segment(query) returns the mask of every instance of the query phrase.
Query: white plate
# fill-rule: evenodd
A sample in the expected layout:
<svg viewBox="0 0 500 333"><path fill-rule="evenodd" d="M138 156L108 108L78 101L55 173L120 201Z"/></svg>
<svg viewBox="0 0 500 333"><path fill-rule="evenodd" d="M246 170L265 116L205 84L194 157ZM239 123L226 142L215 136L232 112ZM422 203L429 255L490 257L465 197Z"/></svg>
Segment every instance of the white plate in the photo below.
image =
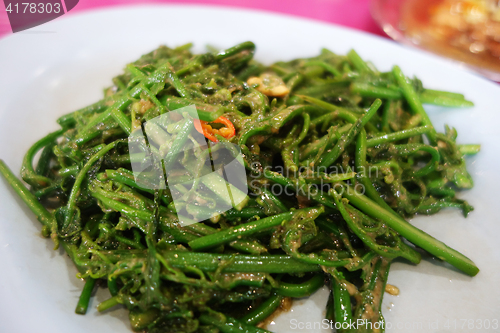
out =
<svg viewBox="0 0 500 333"><path fill-rule="evenodd" d="M266 63L278 60L317 55L324 46L342 55L354 47L361 56L371 61L385 72L398 63L407 75L417 75L427 87L462 92L477 105L471 109L427 109L437 129L442 130L445 123L458 129L460 143L482 143L482 152L467 162L475 182L474 189L460 193L460 197L469 200L476 210L465 220L457 210L447 210L433 216L415 218L413 223L471 258L482 270L476 277L471 278L427 257L419 266L397 262L392 267L388 282L400 287L400 297L385 295L383 309L386 320L393 327L387 332L477 332L490 321L490 331L494 331L492 322L500 320L500 258L498 204L500 179L499 164L500 87L434 56L400 46L391 41L340 27L268 13L202 6L148 6L101 10L58 19L33 30L42 29L45 33L26 32L14 34L0 41L0 155L17 174L24 153L32 143L57 127L55 120L59 116L98 100L113 76L119 73L126 64L161 44L176 46L191 41L195 43L197 51L203 51L206 44L227 47L246 40L253 40L257 46L256 58ZM39 223L2 180L0 191L0 332L74 333L131 332L124 309L101 314L96 313L95 305L109 296L104 289L92 300L90 312L84 317L73 313L83 283L75 277L76 272L68 258L52 250L52 241L41 238ZM278 332L330 332L326 329L298 329L299 322L319 325L323 317L327 294L324 290L307 300L297 301L293 311L281 315L269 329Z"/></svg>

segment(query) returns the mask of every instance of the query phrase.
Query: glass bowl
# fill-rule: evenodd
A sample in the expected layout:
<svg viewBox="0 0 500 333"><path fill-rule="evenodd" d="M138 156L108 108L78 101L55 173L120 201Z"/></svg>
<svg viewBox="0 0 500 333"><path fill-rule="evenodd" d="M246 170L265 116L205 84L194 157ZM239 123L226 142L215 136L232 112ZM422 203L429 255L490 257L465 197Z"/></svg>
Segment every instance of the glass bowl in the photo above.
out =
<svg viewBox="0 0 500 333"><path fill-rule="evenodd" d="M495 81L500 81L500 16L499 1L493 0L485 1L489 7L477 0L371 0L371 12L374 19L388 35L396 41L435 53L454 60L488 78Z"/></svg>

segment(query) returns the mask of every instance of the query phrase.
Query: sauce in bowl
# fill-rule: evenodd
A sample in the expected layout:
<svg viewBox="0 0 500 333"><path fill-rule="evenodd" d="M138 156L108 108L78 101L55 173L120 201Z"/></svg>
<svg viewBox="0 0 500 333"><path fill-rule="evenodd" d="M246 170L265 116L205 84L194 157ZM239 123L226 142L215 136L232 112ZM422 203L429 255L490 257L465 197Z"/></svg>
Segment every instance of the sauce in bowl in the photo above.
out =
<svg viewBox="0 0 500 333"><path fill-rule="evenodd" d="M481 72L492 71L499 73L496 80L500 80L500 6L497 0L407 0L401 7L400 20L401 30L403 30L406 38L423 48L472 65Z"/></svg>

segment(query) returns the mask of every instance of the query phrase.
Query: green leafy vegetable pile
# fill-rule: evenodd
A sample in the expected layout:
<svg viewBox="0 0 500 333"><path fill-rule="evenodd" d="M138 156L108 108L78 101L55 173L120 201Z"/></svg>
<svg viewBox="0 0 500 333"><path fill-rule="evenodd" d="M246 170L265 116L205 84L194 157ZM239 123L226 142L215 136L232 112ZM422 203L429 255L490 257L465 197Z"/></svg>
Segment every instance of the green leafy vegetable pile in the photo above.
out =
<svg viewBox="0 0 500 333"><path fill-rule="evenodd" d="M131 328L151 332L264 332L258 326L288 299L308 296L326 283L332 290L326 317L341 325L363 319L367 324L356 331L377 332L375 323L383 323L381 304L391 260L400 257L418 264L423 250L472 276L479 271L472 261L404 220L416 214L432 214L446 207L460 208L466 217L473 207L456 197L456 190L472 188L472 180L465 167L464 155L478 153L479 145L457 145L455 129L446 128L445 133L437 133L421 103L462 108L473 105L460 94L425 89L417 78L408 79L396 65L391 72L380 72L352 51L343 57L325 49L317 57L276 63L268 67L253 61L254 43L246 42L221 52L192 55L189 45L173 48L161 47L126 66L124 73L114 78L101 101L57 119L62 128L34 144L24 158L21 177L31 187L29 191L0 160L0 171L43 225L42 233L64 248L86 282L75 312L85 314L94 285L108 287L111 297L97 306L100 312L122 303L130 312ZM180 225L173 205L171 188L152 190L141 187L134 176L126 138L153 118L188 105L195 105L207 140L232 143L241 149L248 182L248 197L227 212L215 212L210 219L188 225ZM180 125L157 133L170 148L190 138ZM167 167L179 169L178 180L195 178L199 170L180 161L170 161ZM190 214L205 208L206 198L191 196ZM206 152L201 149L188 152L196 159ZM33 158L42 151L35 168Z"/></svg>

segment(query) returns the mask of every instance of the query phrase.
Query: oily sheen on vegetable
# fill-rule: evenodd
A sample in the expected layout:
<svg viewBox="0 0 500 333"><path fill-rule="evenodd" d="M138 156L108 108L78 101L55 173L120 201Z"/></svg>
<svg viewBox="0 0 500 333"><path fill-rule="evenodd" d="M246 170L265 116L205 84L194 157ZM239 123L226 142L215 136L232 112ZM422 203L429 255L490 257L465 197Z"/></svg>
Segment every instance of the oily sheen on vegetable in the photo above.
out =
<svg viewBox="0 0 500 333"><path fill-rule="evenodd" d="M26 153L20 174L29 189L0 161L1 173L42 224L42 233L64 249L86 282L75 312L85 314L94 287L108 288L111 297L97 306L100 312L119 305L128 308L132 330L152 332L266 332L261 324L289 298L307 297L325 284L332 290L325 315L340 328L356 321L358 332L380 332L384 330L381 304L392 259L399 257L418 265L422 250L472 276L480 271L470 259L405 221L416 214L433 214L444 208L460 209L466 217L473 208L456 194L474 185L466 168L465 155L479 153L480 145L458 145L454 128L435 129L422 104L433 104L445 107L472 107L462 94L426 89L417 78L407 78L396 65L390 72L380 72L352 50L345 57L324 49L315 57L263 65L253 59L255 44L246 42L223 51L192 55L189 44L175 48L162 46L127 66L122 74L114 78L101 101L58 118L61 129L39 140ZM190 162L214 155L223 143L241 153L247 189L232 209L213 212L210 218L197 223L180 224L177 209L184 209L193 216L211 209L210 203L219 199L218 185L196 180L206 163ZM180 113L176 122L158 130L154 140L171 151L163 159L165 169L174 171L162 188L142 187L131 166L144 158L130 152L127 139L151 120L191 105L193 111ZM182 151L182 145L193 142L191 128L206 139L206 147ZM180 191L186 199L182 206L172 204L174 191ZM204 197L197 187L214 193ZM36 166L33 157L40 151Z"/></svg>

